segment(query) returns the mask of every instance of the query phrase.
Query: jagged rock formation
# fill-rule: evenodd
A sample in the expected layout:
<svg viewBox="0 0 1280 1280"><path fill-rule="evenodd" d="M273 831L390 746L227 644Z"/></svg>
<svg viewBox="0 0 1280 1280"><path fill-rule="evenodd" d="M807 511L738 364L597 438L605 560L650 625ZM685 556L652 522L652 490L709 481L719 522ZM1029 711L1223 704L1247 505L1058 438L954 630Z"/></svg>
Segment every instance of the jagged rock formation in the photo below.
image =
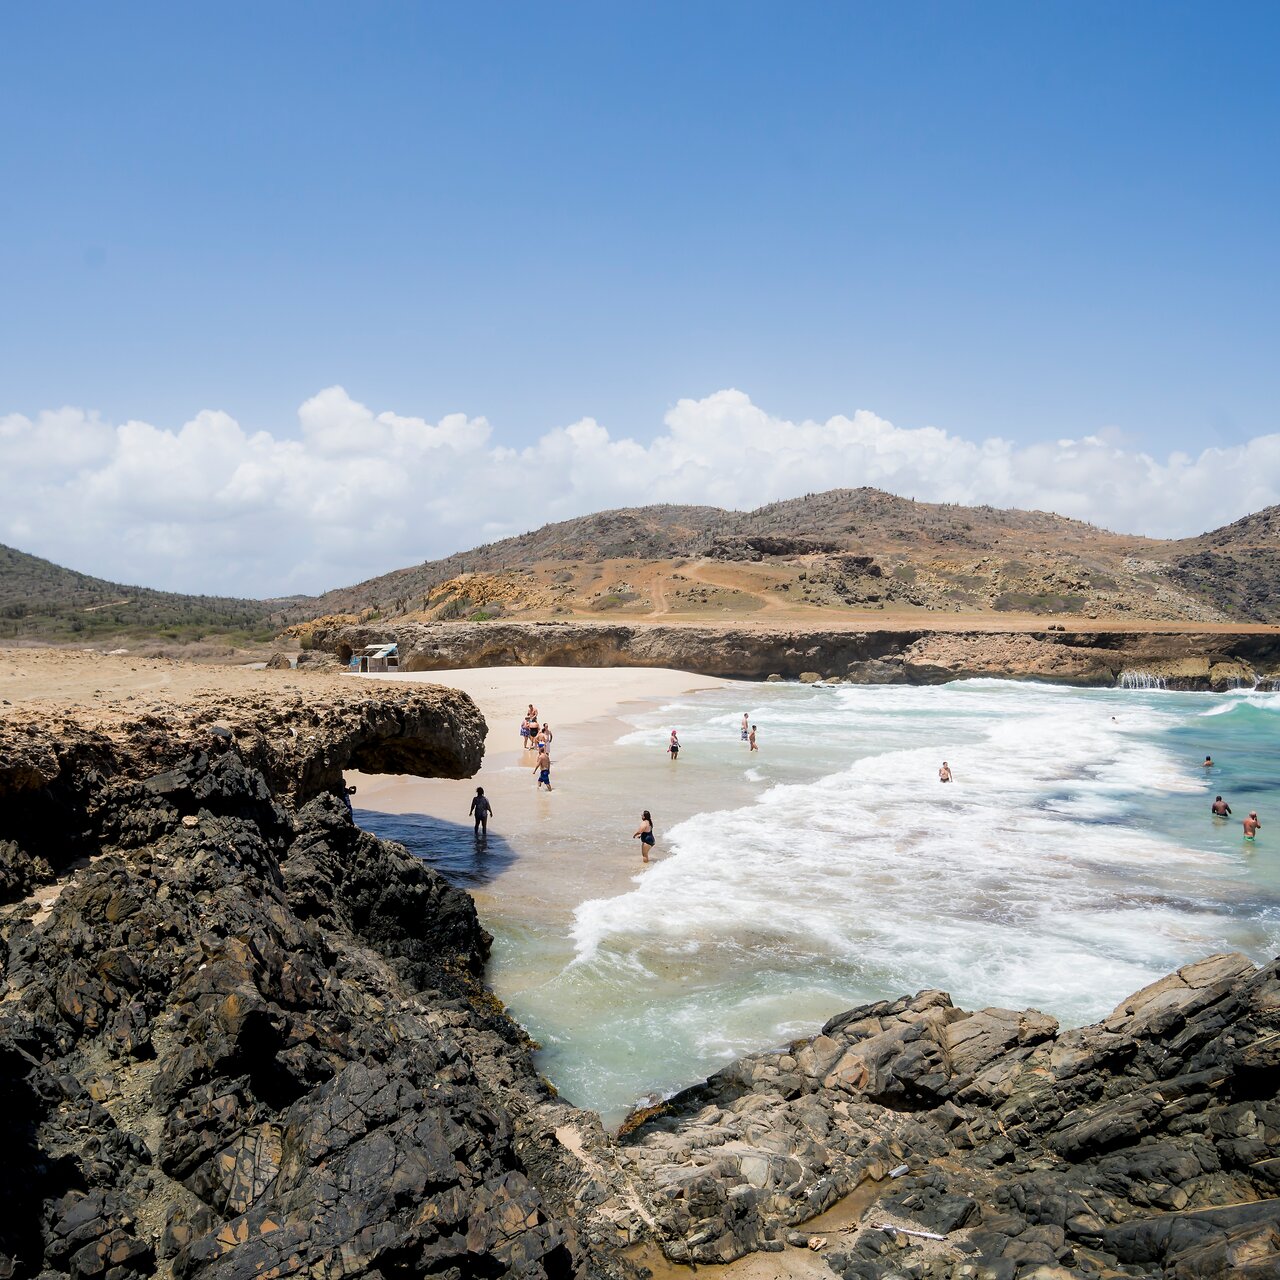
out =
<svg viewBox="0 0 1280 1280"><path fill-rule="evenodd" d="M395 696L296 696L273 708L209 703L140 715L65 716L51 726L22 711L0 720L0 820L32 857L58 864L72 835L92 860L42 896L5 913L0 1010L0 1275L90 1278L411 1275L573 1275L581 1252L572 1224L531 1178L514 1117L555 1103L530 1066L525 1038L478 984L488 943L470 899L405 851L355 829L340 791L344 765L462 774L479 767L485 724L467 698L446 690ZM39 817L62 816L46 843Z"/></svg>
<svg viewBox="0 0 1280 1280"><path fill-rule="evenodd" d="M784 1274L812 1216L839 1203L855 1206L823 1256L845 1280L1044 1280L1124 1274L1178 1280L1260 1280L1280 1269L1280 969L1225 955L1190 965L1126 1001L1101 1025L1063 1032L1037 1012L956 1010L940 991L864 1006L831 1019L814 1038L740 1060L611 1139L594 1116L558 1099L536 1073L525 1036L480 985L488 942L470 899L405 851L356 829L343 799L342 766L466 773L478 766L485 725L464 696L425 687L345 690L319 677L303 691L233 705L225 696L52 714L8 709L0 717L0 828L27 874L55 882L0 912L0 1278L246 1280L252 1277L637 1277L645 1247L682 1261L727 1261L753 1250L776 1251ZM944 1236L921 1246L911 1229Z"/></svg>
<svg viewBox="0 0 1280 1280"><path fill-rule="evenodd" d="M325 791L340 793L344 769L450 777L468 776L478 768L484 749L484 723L466 696L445 689L368 690L332 680L232 695L219 691L193 695L179 703L160 697L110 704L90 712L61 709L15 710L0 720L0 902L14 899L71 862L106 847L129 848L146 841L178 817L194 812L206 795L221 786L219 771L229 767L226 749L258 775L269 792L296 806ZM191 770L208 770L208 780L190 783Z"/></svg>
<svg viewBox="0 0 1280 1280"><path fill-rule="evenodd" d="M1280 1266L1280 962L1259 970L1242 955L1226 955L1192 964L1126 1000L1099 1025L1059 1033L1055 1020L1034 1012L957 1010L942 991L864 1006L831 1019L817 1036L775 1053L744 1058L672 1100L630 1136L622 1153L632 1177L646 1188L669 1255L696 1261L730 1260L748 1249L780 1247L789 1229L896 1166L908 1166L863 1221L939 1233L946 1243L923 1248L910 1236L862 1228L832 1250L827 1263L846 1280L1051 1278L1106 1275L1123 1265L1138 1275L1192 1278L1274 1276Z"/></svg>
<svg viewBox="0 0 1280 1280"><path fill-rule="evenodd" d="M1085 631L990 632L806 630L646 624L488 622L470 623L337 625L315 631L315 644L344 658L366 645L393 639L400 645L400 669L424 671L484 666L662 666L722 677L761 679L775 673L792 679L813 671L829 679L868 683L932 684L979 676L1040 680L1084 686L1113 686L1125 671L1159 672L1169 688L1227 688L1280 674L1280 635L1254 632L1216 633Z"/></svg>

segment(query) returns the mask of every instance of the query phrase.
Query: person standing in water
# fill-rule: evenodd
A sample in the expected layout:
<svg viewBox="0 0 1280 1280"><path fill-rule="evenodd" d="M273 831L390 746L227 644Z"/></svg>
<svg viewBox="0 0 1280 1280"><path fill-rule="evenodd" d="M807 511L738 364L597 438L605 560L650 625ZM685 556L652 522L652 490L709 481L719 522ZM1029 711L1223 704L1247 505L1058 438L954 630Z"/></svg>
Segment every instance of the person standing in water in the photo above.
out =
<svg viewBox="0 0 1280 1280"><path fill-rule="evenodd" d="M652 817L647 809L642 812L641 824L633 835L633 839L640 838L641 844L642 860L646 863L650 862L649 853L655 846L655 840Z"/></svg>
<svg viewBox="0 0 1280 1280"><path fill-rule="evenodd" d="M534 770L537 776L537 790L545 786L549 793L552 789L550 782L550 773L551 761L547 749L544 744L538 751L534 766Z"/></svg>
<svg viewBox="0 0 1280 1280"><path fill-rule="evenodd" d="M1210 768L1214 767L1214 763L1210 755L1206 755L1202 767L1205 768Z"/></svg>
<svg viewBox="0 0 1280 1280"><path fill-rule="evenodd" d="M757 734L757 726L752 725L750 729L749 738L749 750L753 752L758 750L756 734Z"/></svg>
<svg viewBox="0 0 1280 1280"><path fill-rule="evenodd" d="M1257 832L1262 825L1258 819L1256 811L1251 811L1247 818L1242 823L1245 840L1253 841Z"/></svg>
<svg viewBox="0 0 1280 1280"><path fill-rule="evenodd" d="M678 739L677 730L673 728L671 732L668 748L668 752L673 763L677 761L681 745Z"/></svg>
<svg viewBox="0 0 1280 1280"><path fill-rule="evenodd" d="M943 783L950 783L953 779L952 772L948 763L944 760L939 771L939 780Z"/></svg>
<svg viewBox="0 0 1280 1280"><path fill-rule="evenodd" d="M741 727L741 740L745 742L749 741L749 718L748 713L743 713Z"/></svg>
<svg viewBox="0 0 1280 1280"><path fill-rule="evenodd" d="M494 812L491 803L485 795L483 787L478 787L470 805L470 813L474 816L475 828L475 835L482 839L487 838L487 820Z"/></svg>
<svg viewBox="0 0 1280 1280"><path fill-rule="evenodd" d="M1232 811L1228 803L1219 795L1215 799L1211 807L1211 812L1214 817L1229 817Z"/></svg>

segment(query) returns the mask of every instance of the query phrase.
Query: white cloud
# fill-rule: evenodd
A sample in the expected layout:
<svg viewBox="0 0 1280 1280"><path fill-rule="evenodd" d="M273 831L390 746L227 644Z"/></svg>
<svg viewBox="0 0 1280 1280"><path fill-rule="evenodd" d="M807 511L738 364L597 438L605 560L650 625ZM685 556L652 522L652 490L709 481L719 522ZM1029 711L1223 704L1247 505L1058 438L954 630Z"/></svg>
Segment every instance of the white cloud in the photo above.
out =
<svg viewBox="0 0 1280 1280"><path fill-rule="evenodd" d="M613 506L669 502L748 508L808 491L867 484L924 500L1045 508L1121 530L1164 536L1191 535L1280 500L1280 433L1235 446L1157 459L1095 434L1022 446L997 438L973 442L934 428L902 429L866 410L817 422L773 417L736 389L678 402L651 443L615 438L593 418L551 429L523 449L494 445L487 420L454 413L437 422L366 408L337 386L325 389L299 407L299 436L248 433L226 412L203 411L176 430L130 421L112 426L95 413L66 408L37 415L0 417L0 541L100 576L181 590L260 595L322 590L553 521Z"/></svg>

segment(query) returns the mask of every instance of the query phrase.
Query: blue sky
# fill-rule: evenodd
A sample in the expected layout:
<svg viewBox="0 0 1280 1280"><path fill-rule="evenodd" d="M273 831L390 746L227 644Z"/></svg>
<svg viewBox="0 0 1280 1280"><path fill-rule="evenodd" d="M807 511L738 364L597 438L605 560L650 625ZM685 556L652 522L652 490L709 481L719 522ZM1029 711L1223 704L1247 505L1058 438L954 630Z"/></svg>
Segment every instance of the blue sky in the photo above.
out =
<svg viewBox="0 0 1280 1280"><path fill-rule="evenodd" d="M1239 445L1276 432L1280 9L1270 5L1100 4L273 4L6 6L0 18L0 418L75 405L115 425L134 418L174 431L202 410L224 410L245 431L299 438L298 405L338 383L357 401L434 423L451 412L487 418L491 445L520 446L585 417L643 444L661 435L673 405L735 387L789 422L869 410L905 430L932 426L976 443L994 435L1023 445L1094 434L1155 455ZM46 529L27 519L28 541L51 546Z"/></svg>

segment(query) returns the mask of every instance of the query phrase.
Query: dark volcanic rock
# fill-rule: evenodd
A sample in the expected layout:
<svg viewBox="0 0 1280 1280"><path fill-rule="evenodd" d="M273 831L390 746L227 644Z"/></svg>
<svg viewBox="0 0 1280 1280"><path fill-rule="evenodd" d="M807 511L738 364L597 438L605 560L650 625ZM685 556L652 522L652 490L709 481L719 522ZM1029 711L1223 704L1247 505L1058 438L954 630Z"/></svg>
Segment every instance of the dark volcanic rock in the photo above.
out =
<svg viewBox="0 0 1280 1280"><path fill-rule="evenodd" d="M863 1225L884 1220L948 1236L929 1259L909 1263L885 1235L865 1228L828 1260L845 1277L1008 1275L1014 1277L1095 1275L1122 1264L1167 1277L1280 1275L1280 1206L1273 1169L1280 1133L1280 961L1258 971L1246 958L1231 954L1192 964L1128 999L1102 1024L1061 1033L1044 1015L992 1009L966 1014L939 992L861 1007L828 1021L821 1034L782 1053L747 1057L675 1098L628 1137L629 1168L648 1188L668 1253L695 1261L732 1259L903 1164L908 1176L888 1181Z"/></svg>
<svg viewBox="0 0 1280 1280"><path fill-rule="evenodd" d="M15 900L77 859L111 848L134 849L160 838L178 818L206 811L270 826L283 821L278 805L297 806L322 793L341 793L344 769L463 778L475 772L482 760L486 727L469 699L455 691L420 685L372 690L366 682L317 681L308 689L293 688L235 699L213 692L176 705L159 699L147 705L117 703L79 714L14 709L0 719L0 902Z"/></svg>
<svg viewBox="0 0 1280 1280"><path fill-rule="evenodd" d="M86 729L54 743L35 782L59 782L82 801L77 817L116 843L66 880L48 913L13 912L7 921L0 1023L0 1275L102 1278L288 1275L572 1276L582 1268L573 1220L529 1172L532 1164L554 1180L558 1155L541 1149L527 1162L516 1111L545 1127L575 1113L550 1095L531 1068L523 1035L478 985L489 943L470 899L404 850L355 829L342 798L325 790L307 797L308 748L276 751L242 724L229 734L179 731L148 759L135 740ZM420 741L440 742L441 727L426 724L433 700L455 742L454 769L476 763L484 724L464 700L428 696L410 705L362 706L345 728L348 741L326 740L330 756L414 751L412 740L395 748L383 718ZM11 785L22 770L0 755L0 775L12 782L0 812L25 803L31 790Z"/></svg>

